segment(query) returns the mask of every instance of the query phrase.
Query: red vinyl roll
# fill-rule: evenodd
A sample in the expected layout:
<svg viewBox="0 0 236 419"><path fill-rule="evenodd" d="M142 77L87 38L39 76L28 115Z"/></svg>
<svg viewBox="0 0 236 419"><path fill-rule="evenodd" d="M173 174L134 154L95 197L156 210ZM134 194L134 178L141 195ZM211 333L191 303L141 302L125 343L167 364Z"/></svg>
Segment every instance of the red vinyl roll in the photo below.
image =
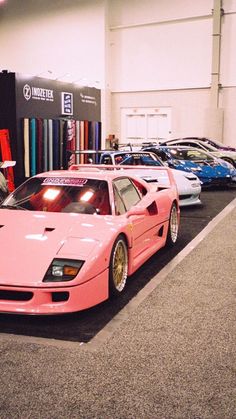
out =
<svg viewBox="0 0 236 419"><path fill-rule="evenodd" d="M1 129L3 130L0 130L0 144L2 159L3 161L8 160L12 160L12 156L11 152L10 143L9 130L5 129ZM14 180L14 176L13 167L8 167L6 173L7 173L6 177L7 177L9 191L11 192L15 189Z"/></svg>
<svg viewBox="0 0 236 419"><path fill-rule="evenodd" d="M89 125L88 121L84 121L84 149L87 150L89 149L89 137L88 139L89 133ZM88 158L86 154L84 157L85 163L88 163Z"/></svg>

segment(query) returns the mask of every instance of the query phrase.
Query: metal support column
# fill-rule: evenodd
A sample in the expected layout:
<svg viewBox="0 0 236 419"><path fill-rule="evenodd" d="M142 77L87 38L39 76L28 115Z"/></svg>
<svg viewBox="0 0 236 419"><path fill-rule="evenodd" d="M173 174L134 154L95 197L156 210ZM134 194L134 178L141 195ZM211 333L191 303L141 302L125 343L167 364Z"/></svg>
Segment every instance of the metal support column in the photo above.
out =
<svg viewBox="0 0 236 419"><path fill-rule="evenodd" d="M211 85L211 108L219 108L219 96L220 82L219 84L220 76L220 60L221 38L221 21L223 13L222 4L222 0L214 0L214 9L212 10L213 16L213 30L212 53L212 62Z"/></svg>

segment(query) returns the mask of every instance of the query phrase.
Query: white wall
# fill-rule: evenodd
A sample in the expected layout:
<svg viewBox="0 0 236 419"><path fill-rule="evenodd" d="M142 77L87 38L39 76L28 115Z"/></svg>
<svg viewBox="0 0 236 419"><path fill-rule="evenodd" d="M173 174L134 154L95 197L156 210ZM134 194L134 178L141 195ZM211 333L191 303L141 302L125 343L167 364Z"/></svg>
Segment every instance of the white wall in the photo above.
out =
<svg viewBox="0 0 236 419"><path fill-rule="evenodd" d="M172 136L191 135L207 135L211 132L226 143L236 145L236 120L235 116L236 102L236 50L235 46L236 32L236 0L223 0L222 4L225 12L222 22L220 81L222 85L219 107L223 109L224 120L222 130L219 123L222 113L210 110L211 103L210 98L212 40L212 11L215 0L55 0L51 1L45 0L9 0L0 7L0 68L22 73L62 79L69 81L87 78L79 82L92 85L97 79L96 87L102 87L102 107L103 141L109 133L120 137L121 112L123 107L168 107L172 109Z"/></svg>
<svg viewBox="0 0 236 419"><path fill-rule="evenodd" d="M111 74L111 85L112 91L135 91L209 86L211 70L211 50L212 46L211 31L211 16L212 0L204 0L196 2L188 0L149 0L144 2L140 0L129 1L121 0L111 0L111 12L110 16L111 34L111 59L113 64Z"/></svg>
<svg viewBox="0 0 236 419"><path fill-rule="evenodd" d="M142 107L156 107L157 105L162 108L166 107L171 109L172 121L171 138L190 135L199 136L204 136L207 125L207 110L210 104L210 97L208 89L199 89L195 90L180 90L152 92L138 92L130 93L112 94L112 102L113 130L122 143L121 132L121 121L122 109L128 107L133 108L137 107L137 103L142 105Z"/></svg>
<svg viewBox="0 0 236 419"><path fill-rule="evenodd" d="M113 64L111 75L111 85L112 91L131 91L169 89L181 88L204 87L209 86L211 81L211 50L212 46L211 31L211 19L201 19L198 21L186 21L177 23L155 24L144 26L119 29L111 31L111 59Z"/></svg>
<svg viewBox="0 0 236 419"><path fill-rule="evenodd" d="M236 145L236 127L234 122L235 118L231 118L236 108L234 88L236 84L236 50L235 46L236 32L236 0L223 0L222 4L225 12L222 23L220 81L222 85L219 108L212 108L210 86L211 86L213 25L212 10L214 6L214 0L148 0L144 2L140 0L127 1L123 0L111 0L110 22L111 55L113 64L110 81L112 96L112 130L118 138L121 134L120 128L122 107L160 107L167 106L172 108L172 137L192 135L197 136L211 136L223 141L227 144Z"/></svg>
<svg viewBox="0 0 236 419"><path fill-rule="evenodd" d="M110 0L110 27L131 25L144 23L149 24L150 22L174 20L191 17L197 17L205 15L208 15L213 7L213 0L144 0Z"/></svg>
<svg viewBox="0 0 236 419"><path fill-rule="evenodd" d="M87 78L81 81L85 84L93 84L98 80L100 85L104 85L104 57L105 53L104 4L103 0L59 0L47 1L23 0L25 1L11 0L0 6L0 52L1 56L0 63L1 69L7 69L21 73L34 75L41 74L46 77L62 78L66 81L70 81Z"/></svg>

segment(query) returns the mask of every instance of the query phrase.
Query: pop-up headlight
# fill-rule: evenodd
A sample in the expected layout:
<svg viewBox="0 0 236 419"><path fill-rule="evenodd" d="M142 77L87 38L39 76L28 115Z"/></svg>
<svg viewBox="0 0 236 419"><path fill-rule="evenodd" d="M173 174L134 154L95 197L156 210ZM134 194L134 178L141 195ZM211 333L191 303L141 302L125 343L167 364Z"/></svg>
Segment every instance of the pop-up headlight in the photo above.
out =
<svg viewBox="0 0 236 419"><path fill-rule="evenodd" d="M84 262L84 261L79 260L63 259L54 259L51 264L44 277L43 282L60 282L73 280L76 276L81 268Z"/></svg>

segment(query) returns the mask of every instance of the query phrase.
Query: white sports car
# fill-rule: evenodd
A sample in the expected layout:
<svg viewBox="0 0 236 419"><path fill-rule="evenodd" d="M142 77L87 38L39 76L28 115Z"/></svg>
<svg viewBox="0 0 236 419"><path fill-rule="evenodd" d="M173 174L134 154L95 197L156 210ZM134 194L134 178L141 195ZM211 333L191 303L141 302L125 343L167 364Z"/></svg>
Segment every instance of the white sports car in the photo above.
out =
<svg viewBox="0 0 236 419"><path fill-rule="evenodd" d="M140 177L149 182L158 182L158 172L155 168L155 166L165 166L164 164L154 153L141 151L109 151L104 151L100 158L100 164L123 165L141 166L135 171L135 175ZM201 204L200 196L201 190L201 182L197 176L191 172L189 173L179 170L171 169L176 183L179 196L179 205L182 206Z"/></svg>

